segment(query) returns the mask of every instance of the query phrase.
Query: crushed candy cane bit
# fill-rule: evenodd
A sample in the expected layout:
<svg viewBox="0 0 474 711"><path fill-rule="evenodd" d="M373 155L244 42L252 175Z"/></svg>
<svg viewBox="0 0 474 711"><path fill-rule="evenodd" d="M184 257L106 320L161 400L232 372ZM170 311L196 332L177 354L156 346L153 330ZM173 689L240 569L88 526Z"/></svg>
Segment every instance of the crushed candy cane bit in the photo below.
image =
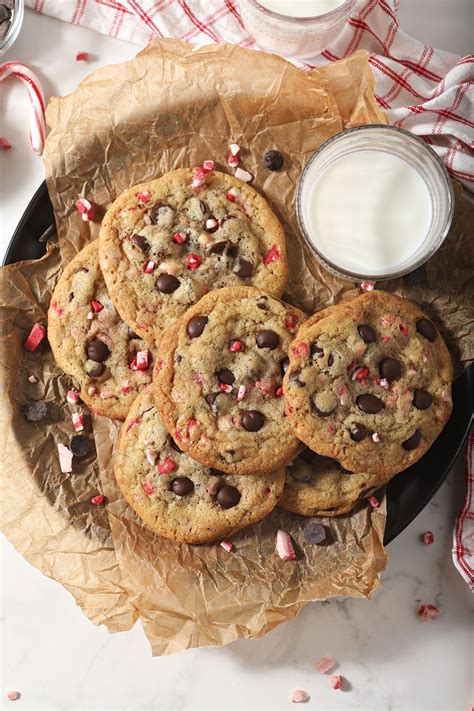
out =
<svg viewBox="0 0 474 711"><path fill-rule="evenodd" d="M90 397L92 397L97 394L98 391L96 387L94 386L89 386L87 392Z"/></svg>
<svg viewBox="0 0 474 711"><path fill-rule="evenodd" d="M190 253L187 258L187 264L190 269L194 270L198 268L201 264L203 260L201 256L194 253Z"/></svg>
<svg viewBox="0 0 474 711"><path fill-rule="evenodd" d="M298 689L293 689L290 695L290 701L293 703L299 703L308 701L310 699L310 695L304 690Z"/></svg>
<svg viewBox="0 0 474 711"><path fill-rule="evenodd" d="M8 691L6 694L6 698L10 701L15 701L20 699L21 697L21 693L17 691Z"/></svg>
<svg viewBox="0 0 474 711"><path fill-rule="evenodd" d="M96 506L97 506L101 505L104 501L105 500L105 496L101 494L100 494L98 495L97 495L91 499L91 503Z"/></svg>
<svg viewBox="0 0 474 711"><path fill-rule="evenodd" d="M246 393L247 388L246 387L245 385L241 385L238 389L237 398L236 398L238 402L242 401Z"/></svg>
<svg viewBox="0 0 474 711"><path fill-rule="evenodd" d="M69 390L67 393L66 398L67 402L71 404L77 404L79 400L79 393L75 390Z"/></svg>
<svg viewBox="0 0 474 711"><path fill-rule="evenodd" d="M365 281L360 284L361 289L365 291L373 291L375 287L376 282L374 281Z"/></svg>
<svg viewBox="0 0 474 711"><path fill-rule="evenodd" d="M282 397L283 395L283 388L284 387L280 386L276 389L275 394L278 397Z"/></svg>
<svg viewBox="0 0 474 711"><path fill-rule="evenodd" d="M423 620L435 619L440 614L440 610L435 606L431 604L425 604L421 605L417 612L418 617Z"/></svg>
<svg viewBox="0 0 474 711"><path fill-rule="evenodd" d="M76 412L72 414L72 420L73 426L75 431L79 432L84 430L84 415L81 413Z"/></svg>
<svg viewBox="0 0 474 711"><path fill-rule="evenodd" d="M451 402L451 397L450 393L446 390L443 390L441 394L441 399L445 402Z"/></svg>
<svg viewBox="0 0 474 711"><path fill-rule="evenodd" d="M206 221L205 226L207 230L215 230L219 225L218 221L214 218L208 218Z"/></svg>
<svg viewBox="0 0 474 711"><path fill-rule="evenodd" d="M76 53L75 61L76 60L77 62L82 61L88 61L89 57L89 53L85 51L80 51Z"/></svg>
<svg viewBox="0 0 474 711"><path fill-rule="evenodd" d="M341 385L338 390L339 399L341 406L345 406L347 404L348 400L348 394L347 389L345 385Z"/></svg>
<svg viewBox="0 0 474 711"><path fill-rule="evenodd" d="M92 221L95 211L94 205L85 198L79 198L75 204L76 208L81 214L83 221L88 222Z"/></svg>
<svg viewBox="0 0 474 711"><path fill-rule="evenodd" d="M239 166L240 160L238 156L236 155L230 154L227 159L227 163L229 167L233 168L237 168Z"/></svg>
<svg viewBox="0 0 474 711"><path fill-rule="evenodd" d="M141 202L146 204L150 201L151 197L151 194L149 190L145 190L136 193L136 198Z"/></svg>
<svg viewBox="0 0 474 711"><path fill-rule="evenodd" d="M136 354L136 364L137 370L144 370L148 369L149 365L149 350L147 349L142 351L138 351Z"/></svg>
<svg viewBox="0 0 474 711"><path fill-rule="evenodd" d="M202 168L198 167L194 167L193 170L192 187L197 188L201 187L205 181L206 171Z"/></svg>
<svg viewBox="0 0 474 711"><path fill-rule="evenodd" d="M434 542L434 536L433 532L429 531L428 531L423 534L422 535L422 540L424 544L429 545L433 544Z"/></svg>
<svg viewBox="0 0 474 711"><path fill-rule="evenodd" d="M229 347L229 350L234 353L237 352L241 351L242 347L242 345L241 341L237 340L233 341L232 341Z"/></svg>
<svg viewBox="0 0 474 711"><path fill-rule="evenodd" d="M389 384L387 379L383 378L381 379L380 379L379 383L381 387L387 390L389 389Z"/></svg>
<svg viewBox="0 0 474 711"><path fill-rule="evenodd" d="M331 687L335 690L339 689L342 687L344 679L341 675L334 675L330 677L330 681Z"/></svg>
<svg viewBox="0 0 474 711"><path fill-rule="evenodd" d="M146 261L143 272L148 274L152 273L156 267L156 263L152 260L151 260L147 262Z"/></svg>
<svg viewBox="0 0 474 711"><path fill-rule="evenodd" d="M45 337L46 335L46 328L39 323L35 323L32 328L27 338L24 343L24 348L31 352L34 352Z"/></svg>
<svg viewBox="0 0 474 711"><path fill-rule="evenodd" d="M31 374L28 378L28 382L33 384L38 383L38 378L36 376L32 375Z"/></svg>
<svg viewBox="0 0 474 711"><path fill-rule="evenodd" d="M370 496L368 499L368 502L372 508L378 508L380 504L380 503L374 496Z"/></svg>
<svg viewBox="0 0 474 711"><path fill-rule="evenodd" d="M228 190L226 194L227 200L234 203L239 196L239 192L237 188L232 188Z"/></svg>
<svg viewBox="0 0 474 711"><path fill-rule="evenodd" d="M132 389L131 385L129 380L125 380L123 384L119 390L119 391L121 394L125 394L131 391Z"/></svg>
<svg viewBox="0 0 474 711"><path fill-rule="evenodd" d="M104 308L103 304L98 301L94 300L93 300L89 303L91 303L91 306L94 313L96 313L100 312Z"/></svg>
<svg viewBox="0 0 474 711"><path fill-rule="evenodd" d="M280 558L285 561L295 560L296 556L293 544L290 535L286 532L281 529L277 531L276 542L276 551Z"/></svg>
<svg viewBox="0 0 474 711"><path fill-rule="evenodd" d="M70 473L72 470L72 463L73 455L70 449L61 443L58 443L57 447L58 451L61 473Z"/></svg>
<svg viewBox="0 0 474 711"><path fill-rule="evenodd" d="M235 177L245 183L250 182L253 178L252 174L238 167L235 172Z"/></svg>
<svg viewBox="0 0 474 711"><path fill-rule="evenodd" d="M255 381L254 386L261 394L266 395L273 395L275 392L275 384L272 380L268 379L263 379Z"/></svg>
<svg viewBox="0 0 474 711"><path fill-rule="evenodd" d="M221 391L227 393L231 393L233 389L232 385L223 383L220 383L219 386Z"/></svg>
<svg viewBox="0 0 474 711"><path fill-rule="evenodd" d="M0 137L0 150L6 151L11 150L12 146L12 145L6 138L2 137Z"/></svg>
<svg viewBox="0 0 474 711"><path fill-rule="evenodd" d="M375 431L372 435L372 439L374 443L379 443L381 441L380 438L379 434L376 432Z"/></svg>
<svg viewBox="0 0 474 711"><path fill-rule="evenodd" d="M229 146L229 148L231 155L236 156L238 155L240 151L240 147L239 145L235 143L231 143Z"/></svg>
<svg viewBox="0 0 474 711"><path fill-rule="evenodd" d="M216 166L215 167L215 162L212 160L205 160L202 165L203 169L206 173L214 171Z"/></svg>
<svg viewBox="0 0 474 711"><path fill-rule="evenodd" d="M369 369L366 367L357 367L352 374L352 380L362 381L363 380L367 377L369 373Z"/></svg>
<svg viewBox="0 0 474 711"><path fill-rule="evenodd" d="M293 355L307 358L309 355L309 346L307 342L303 341L301 341L291 348Z"/></svg>
<svg viewBox="0 0 474 711"><path fill-rule="evenodd" d="M225 550L228 552L231 552L234 548L234 544L230 541L225 540L221 542L220 541L220 546Z"/></svg>
<svg viewBox="0 0 474 711"><path fill-rule="evenodd" d="M146 457L149 464L153 466L155 463L158 455L157 451L151 448L147 447L145 451Z"/></svg>
<svg viewBox="0 0 474 711"><path fill-rule="evenodd" d="M328 656L323 656L318 659L315 665L316 670L320 673L324 674L332 670L336 666L336 661L332 658Z"/></svg>
<svg viewBox="0 0 474 711"><path fill-rule="evenodd" d="M277 245L273 245L264 257L263 261L265 265L267 265L274 261L278 260L280 257L280 253L279 249Z"/></svg>
<svg viewBox="0 0 474 711"><path fill-rule="evenodd" d="M175 243L179 244L183 244L185 242L186 238L186 233L182 231L178 231L173 234L172 239Z"/></svg>
<svg viewBox="0 0 474 711"><path fill-rule="evenodd" d="M161 474L167 474L173 472L178 467L171 457L167 457L164 461L157 465L157 471Z"/></svg>
<svg viewBox="0 0 474 711"><path fill-rule="evenodd" d="M154 488L151 482L144 482L143 485L142 484L144 490L147 495L150 495L154 493Z"/></svg>
<svg viewBox="0 0 474 711"><path fill-rule="evenodd" d="M293 314L287 314L284 320L284 324L286 328L290 330L295 328L297 325L298 321L297 317Z"/></svg>
<svg viewBox="0 0 474 711"><path fill-rule="evenodd" d="M94 314L91 310L89 313L88 311L87 318L88 320L92 320L94 318Z"/></svg>

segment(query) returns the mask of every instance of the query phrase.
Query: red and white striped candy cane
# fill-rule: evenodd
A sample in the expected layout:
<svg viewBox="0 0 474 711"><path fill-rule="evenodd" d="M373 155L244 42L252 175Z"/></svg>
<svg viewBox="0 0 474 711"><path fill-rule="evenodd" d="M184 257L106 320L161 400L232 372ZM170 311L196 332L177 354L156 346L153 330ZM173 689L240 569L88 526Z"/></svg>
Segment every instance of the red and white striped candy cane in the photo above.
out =
<svg viewBox="0 0 474 711"><path fill-rule="evenodd" d="M20 62L9 61L0 66L0 82L10 76L15 76L24 82L27 88L30 101L30 124L29 137L30 145L33 151L38 154L42 153L44 146L46 128L45 123L45 105L44 96L40 81L34 72L26 65Z"/></svg>

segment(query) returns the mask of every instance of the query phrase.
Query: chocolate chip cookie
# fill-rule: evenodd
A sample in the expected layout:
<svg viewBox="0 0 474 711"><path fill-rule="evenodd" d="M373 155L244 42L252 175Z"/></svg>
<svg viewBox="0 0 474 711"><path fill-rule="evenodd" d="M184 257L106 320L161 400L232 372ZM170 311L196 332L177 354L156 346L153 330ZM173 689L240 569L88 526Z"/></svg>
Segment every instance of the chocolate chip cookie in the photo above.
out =
<svg viewBox="0 0 474 711"><path fill-rule="evenodd" d="M288 280L284 231L263 197L251 187L229 175L215 171L206 174L204 185L193 187L193 172L189 169L177 169L156 180L133 187L121 195L108 210L102 224L100 236L100 262L110 294L122 318L142 337L159 339L163 330L211 289L236 285L254 285L272 295L281 296Z"/></svg>
<svg viewBox="0 0 474 711"><path fill-rule="evenodd" d="M317 313L303 324L289 350L290 364L283 384L288 416L297 435L316 453L334 458L351 471L390 476L408 467L422 456L440 433L449 418L452 408L451 392L452 372L451 358L440 333L433 323L410 301L382 291L373 291L325 310L322 319Z"/></svg>
<svg viewBox="0 0 474 711"><path fill-rule="evenodd" d="M227 474L200 464L184 453L165 430L153 402L152 388L148 387L137 397L121 430L115 462L115 473L118 484L131 507L152 530L169 539L192 544L205 543L226 537L266 516L276 505L284 485L284 470L248 477Z"/></svg>
<svg viewBox="0 0 474 711"><path fill-rule="evenodd" d="M212 292L205 296L162 335L154 375L155 401L165 426L182 448L198 461L228 473L252 474L270 471L285 465L294 456L300 445L285 415L282 394L282 379L288 364L287 352L289 344L304 316L301 312L252 287L230 287Z"/></svg>
<svg viewBox="0 0 474 711"><path fill-rule="evenodd" d="M54 290L48 314L48 335L54 356L59 366L80 384L82 400L96 413L116 419L124 419L138 392L152 380L152 357L150 346L128 327L120 318L109 296L98 262L98 242L92 242L81 251L65 269Z"/></svg>
<svg viewBox="0 0 474 711"><path fill-rule="evenodd" d="M278 504L282 508L302 516L337 516L351 511L360 499L367 497L375 490L387 483L390 477L382 477L378 474L354 473L345 469L335 460L317 454L307 447L286 469L286 477L284 491Z"/></svg>

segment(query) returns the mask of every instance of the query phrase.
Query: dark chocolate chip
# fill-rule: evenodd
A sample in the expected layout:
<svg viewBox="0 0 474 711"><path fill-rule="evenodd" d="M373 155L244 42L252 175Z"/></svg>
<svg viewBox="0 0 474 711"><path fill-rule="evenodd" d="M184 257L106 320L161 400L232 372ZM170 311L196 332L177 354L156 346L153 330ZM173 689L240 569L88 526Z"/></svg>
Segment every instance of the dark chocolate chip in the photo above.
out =
<svg viewBox="0 0 474 711"><path fill-rule="evenodd" d="M416 408L420 410L424 410L430 407L433 401L433 396L427 391L423 389L418 389L414 391L413 400L413 404Z"/></svg>
<svg viewBox="0 0 474 711"><path fill-rule="evenodd" d="M139 234L136 234L132 235L131 240L135 246L137 246L141 251L145 252L149 250L150 249L150 245L147 239L143 236Z"/></svg>
<svg viewBox="0 0 474 711"><path fill-rule="evenodd" d="M413 450L417 448L420 442L421 438L421 433L419 429L417 429L410 438L409 438L402 443L402 447L406 450L409 451Z"/></svg>
<svg viewBox="0 0 474 711"><path fill-rule="evenodd" d="M71 438L70 445L70 449L73 455L77 457L83 457L88 455L91 449L91 444L90 440L87 436L83 435L76 435Z"/></svg>
<svg viewBox="0 0 474 711"><path fill-rule="evenodd" d="M104 361L110 356L110 351L107 345L102 341L98 338L93 338L88 344L86 349L88 358L96 362L102 363Z"/></svg>
<svg viewBox="0 0 474 711"><path fill-rule="evenodd" d="M216 254L222 254L228 244L228 242L224 240L223 241L219 241L212 244L209 249L210 252Z"/></svg>
<svg viewBox="0 0 474 711"><path fill-rule="evenodd" d="M157 224L158 220L159 212L163 207L167 206L163 204L159 202L157 202L149 212L149 217L152 224Z"/></svg>
<svg viewBox="0 0 474 711"><path fill-rule="evenodd" d="M187 325L187 332L190 338L196 338L202 335L204 329L208 322L208 317L203 315L191 318Z"/></svg>
<svg viewBox="0 0 474 711"><path fill-rule="evenodd" d="M318 346L316 342L312 342L310 345L310 355L312 356L314 355L319 358L323 356L324 354L324 350Z"/></svg>
<svg viewBox="0 0 474 711"><path fill-rule="evenodd" d="M238 245L233 244L229 244L227 248L227 255L232 258L234 258L237 256L239 249Z"/></svg>
<svg viewBox="0 0 474 711"><path fill-rule="evenodd" d="M331 367L333 365L334 361L334 357L332 353L328 356L328 359L327 363L328 367Z"/></svg>
<svg viewBox="0 0 474 711"><path fill-rule="evenodd" d="M235 381L235 377L233 373L228 369L225 368L220 370L217 373L217 377L220 383L226 384L227 385L232 385Z"/></svg>
<svg viewBox="0 0 474 711"><path fill-rule="evenodd" d="M304 532L304 537L307 542L311 544L317 545L323 543L326 539L326 531L325 527L321 524L311 522L305 527Z"/></svg>
<svg viewBox="0 0 474 711"><path fill-rule="evenodd" d="M263 426L265 421L265 416L261 412L254 410L249 411L242 411L242 424L245 430L251 432L256 432L260 430Z"/></svg>
<svg viewBox="0 0 474 711"><path fill-rule="evenodd" d="M103 373L105 368L104 364L99 362L95 364L93 368L88 372L88 375L93 378L98 377Z"/></svg>
<svg viewBox="0 0 474 711"><path fill-rule="evenodd" d="M386 380L390 382L399 379L401 376L402 371L400 362L396 359L389 357L383 359L379 364L379 373L381 378Z"/></svg>
<svg viewBox="0 0 474 711"><path fill-rule="evenodd" d="M129 326L128 329L128 335L129 339L140 339L140 335L139 337Z"/></svg>
<svg viewBox="0 0 474 711"><path fill-rule="evenodd" d="M38 422L44 419L47 415L47 406L45 402L41 400L36 401L32 401L27 403L23 406L23 413L26 419L31 422Z"/></svg>
<svg viewBox="0 0 474 711"><path fill-rule="evenodd" d="M416 329L423 337L432 342L435 340L436 334L436 330L432 322L425 318L419 318L416 323Z"/></svg>
<svg viewBox="0 0 474 711"><path fill-rule="evenodd" d="M183 451L177 444L170 434L169 436L168 434L168 438L167 438L169 446L170 446L177 452L181 454Z"/></svg>
<svg viewBox="0 0 474 711"><path fill-rule="evenodd" d="M186 477L179 477L174 479L171 483L170 490L174 493L179 496L185 496L193 493L194 489L194 484L190 478Z"/></svg>
<svg viewBox="0 0 474 711"><path fill-rule="evenodd" d="M183 358L184 357L180 354L179 353L176 357L176 361L178 364L182 362Z"/></svg>
<svg viewBox="0 0 474 711"><path fill-rule="evenodd" d="M239 502L241 498L241 495L238 489L233 486L227 485L219 488L216 498L217 502L222 508L227 509L235 507Z"/></svg>
<svg viewBox="0 0 474 711"><path fill-rule="evenodd" d="M256 333L256 342L258 348L264 348L268 349L273 350L279 346L280 340L280 336L275 332L271 330L263 330Z"/></svg>
<svg viewBox="0 0 474 711"><path fill-rule="evenodd" d="M213 216L215 215L208 215L210 216L206 219L210 219L215 220L215 226L208 228L210 227L205 226L206 231L211 234L215 232L219 229L219 224L218 220Z"/></svg>
<svg viewBox="0 0 474 711"><path fill-rule="evenodd" d="M359 334L365 343L372 343L376 341L376 332L374 328L369 325L365 324L361 324L357 329Z"/></svg>
<svg viewBox="0 0 474 711"><path fill-rule="evenodd" d="M382 410L385 406L382 400L376 396L371 394L365 394L358 396L356 401L359 408L363 411L369 414L376 414Z"/></svg>
<svg viewBox="0 0 474 711"><path fill-rule="evenodd" d="M210 474L214 475L215 476L226 476L226 473L219 470L211 467L210 470Z"/></svg>
<svg viewBox="0 0 474 711"><path fill-rule="evenodd" d="M262 161L263 166L272 171L276 171L280 169L283 165L284 160L283 156L279 151L275 150L268 150L264 155Z"/></svg>
<svg viewBox="0 0 474 711"><path fill-rule="evenodd" d="M257 307L260 309L264 311L268 311L269 309L267 302L266 304L267 298L266 296L260 296L259 298L258 296Z"/></svg>
<svg viewBox="0 0 474 711"><path fill-rule="evenodd" d="M246 278L252 275L254 271L254 267L253 263L247 260L240 256L238 263L238 267L235 271L236 275L242 278Z"/></svg>
<svg viewBox="0 0 474 711"><path fill-rule="evenodd" d="M289 359L290 358L286 357L281 360L280 361L280 370L282 375L285 375L288 369L289 365Z"/></svg>
<svg viewBox="0 0 474 711"><path fill-rule="evenodd" d="M320 417L327 417L331 415L335 410L337 408L333 407L331 410L327 411L323 411L319 409L313 401L311 405L311 408L314 413Z"/></svg>
<svg viewBox="0 0 474 711"><path fill-rule="evenodd" d="M74 297L74 293L72 292L70 292L68 297L68 301L70 302L72 301Z"/></svg>
<svg viewBox="0 0 474 711"><path fill-rule="evenodd" d="M369 434L368 430L360 423L353 423L351 426L349 431L351 439L354 441L359 442L365 439Z"/></svg>
<svg viewBox="0 0 474 711"><path fill-rule="evenodd" d="M305 383L300 379L301 371L302 373L301 369L296 369L289 374L289 379L291 383L298 387L304 387Z"/></svg>
<svg viewBox="0 0 474 711"><path fill-rule="evenodd" d="M178 279L174 275L168 274L161 274L156 281L156 286L160 292L164 293L169 294L175 291L179 287L180 283Z"/></svg>
<svg viewBox="0 0 474 711"><path fill-rule="evenodd" d="M199 206L202 214L205 214L208 210L208 209L205 203L201 200L199 200Z"/></svg>
<svg viewBox="0 0 474 711"><path fill-rule="evenodd" d="M206 401L208 404L213 410L216 409L215 406L216 401L220 393L218 392L213 392L205 396Z"/></svg>

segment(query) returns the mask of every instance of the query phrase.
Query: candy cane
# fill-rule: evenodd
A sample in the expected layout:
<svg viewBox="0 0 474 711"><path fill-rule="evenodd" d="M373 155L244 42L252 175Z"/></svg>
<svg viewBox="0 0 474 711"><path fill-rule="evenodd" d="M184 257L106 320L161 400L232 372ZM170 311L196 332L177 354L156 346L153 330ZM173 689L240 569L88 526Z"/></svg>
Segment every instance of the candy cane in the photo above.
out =
<svg viewBox="0 0 474 711"><path fill-rule="evenodd" d="M7 62L0 66L0 82L12 75L22 80L26 86L28 92L30 103L30 122L29 139L30 145L33 151L38 154L42 153L44 146L46 128L45 123L45 104L43 91L39 80L35 73L26 65L20 62L12 62Z"/></svg>

